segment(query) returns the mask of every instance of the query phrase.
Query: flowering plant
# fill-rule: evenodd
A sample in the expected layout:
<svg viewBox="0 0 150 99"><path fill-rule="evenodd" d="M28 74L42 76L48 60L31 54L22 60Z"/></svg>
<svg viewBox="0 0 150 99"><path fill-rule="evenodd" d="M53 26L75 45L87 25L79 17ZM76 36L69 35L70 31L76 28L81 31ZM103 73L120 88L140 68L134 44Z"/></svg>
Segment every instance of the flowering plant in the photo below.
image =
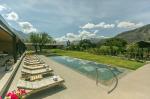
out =
<svg viewBox="0 0 150 99"><path fill-rule="evenodd" d="M7 93L5 99L24 99L24 95L28 94L27 93L25 89L18 89Z"/></svg>

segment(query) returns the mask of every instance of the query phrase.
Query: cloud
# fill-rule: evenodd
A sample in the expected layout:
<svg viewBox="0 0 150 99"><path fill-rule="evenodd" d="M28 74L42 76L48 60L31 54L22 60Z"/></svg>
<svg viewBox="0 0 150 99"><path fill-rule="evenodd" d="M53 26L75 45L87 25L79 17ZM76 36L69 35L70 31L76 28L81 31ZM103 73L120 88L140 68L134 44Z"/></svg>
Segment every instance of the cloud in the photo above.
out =
<svg viewBox="0 0 150 99"><path fill-rule="evenodd" d="M84 31L79 31L79 38L86 39L92 38L96 36L96 32L92 33L94 32L91 32L83 30Z"/></svg>
<svg viewBox="0 0 150 99"><path fill-rule="evenodd" d="M85 29L91 29L95 28L95 24L91 23L88 23L86 24L82 27L80 28Z"/></svg>
<svg viewBox="0 0 150 99"><path fill-rule="evenodd" d="M81 31L80 30L78 34L72 33L68 33L64 36L57 38L54 39L59 42L66 41L71 40L69 41L74 41L84 39L97 38L107 38L104 36L98 36L97 34L98 30L93 31L95 32L91 32L84 30Z"/></svg>
<svg viewBox="0 0 150 99"><path fill-rule="evenodd" d="M89 29L102 28L114 28L115 26L115 24L107 24L104 22L102 22L98 24L88 23L81 27L79 28L85 29Z"/></svg>
<svg viewBox="0 0 150 99"><path fill-rule="evenodd" d="M19 18L18 14L14 12L9 12L11 13L6 14L6 19L13 21L17 21Z"/></svg>
<svg viewBox="0 0 150 99"><path fill-rule="evenodd" d="M122 22L118 22L117 27L120 28L127 28L131 29L140 27L144 25L142 22L138 23L136 23L128 21L120 21Z"/></svg>
<svg viewBox="0 0 150 99"><path fill-rule="evenodd" d="M4 5L0 5L0 11L6 10L8 8Z"/></svg>
<svg viewBox="0 0 150 99"><path fill-rule="evenodd" d="M33 25L29 22L23 22L25 21L20 22L20 20L19 15L5 4L1 5L0 6L0 11L2 14L4 18L5 16L5 19L9 20L8 23L9 25L13 27L14 26L10 24L14 24L9 22L12 21L16 24L16 23L19 24L19 25L21 28L23 32L28 33L33 32L37 32L37 29L33 27Z"/></svg>
<svg viewBox="0 0 150 99"><path fill-rule="evenodd" d="M64 36L62 36L54 39L58 42L68 41L67 40L65 36Z"/></svg>
<svg viewBox="0 0 150 99"><path fill-rule="evenodd" d="M19 26L22 28L23 32L28 33L33 32L37 32L37 29L33 27L33 25L31 23L27 22L18 22Z"/></svg>

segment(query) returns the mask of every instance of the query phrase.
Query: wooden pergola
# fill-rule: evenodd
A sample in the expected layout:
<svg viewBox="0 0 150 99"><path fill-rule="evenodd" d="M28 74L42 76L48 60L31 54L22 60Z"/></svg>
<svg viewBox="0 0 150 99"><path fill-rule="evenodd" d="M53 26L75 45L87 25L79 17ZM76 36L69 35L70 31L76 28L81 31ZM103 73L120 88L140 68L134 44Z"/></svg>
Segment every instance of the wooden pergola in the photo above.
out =
<svg viewBox="0 0 150 99"><path fill-rule="evenodd" d="M19 54L21 55L25 50L25 45L21 39L16 34L12 29L2 17L0 15L0 52L5 54L12 55L14 59L15 63L17 59L17 55Z"/></svg>

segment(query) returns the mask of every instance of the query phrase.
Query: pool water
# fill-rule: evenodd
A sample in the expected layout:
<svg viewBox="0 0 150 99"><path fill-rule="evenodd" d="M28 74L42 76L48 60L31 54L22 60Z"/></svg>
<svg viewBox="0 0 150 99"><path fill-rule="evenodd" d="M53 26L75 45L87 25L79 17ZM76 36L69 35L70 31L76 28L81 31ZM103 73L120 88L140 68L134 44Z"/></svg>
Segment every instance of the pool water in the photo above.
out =
<svg viewBox="0 0 150 99"><path fill-rule="evenodd" d="M101 64L94 62L81 59L69 57L67 56L51 56L50 58L55 61L64 65L80 73L89 77L93 79L96 79L98 74L98 80L101 81L105 81L105 82L113 79L114 78L114 74L117 75L123 74L122 73L126 70L122 68L115 67L109 68L111 67L103 64ZM98 68L98 73L96 72L96 68Z"/></svg>

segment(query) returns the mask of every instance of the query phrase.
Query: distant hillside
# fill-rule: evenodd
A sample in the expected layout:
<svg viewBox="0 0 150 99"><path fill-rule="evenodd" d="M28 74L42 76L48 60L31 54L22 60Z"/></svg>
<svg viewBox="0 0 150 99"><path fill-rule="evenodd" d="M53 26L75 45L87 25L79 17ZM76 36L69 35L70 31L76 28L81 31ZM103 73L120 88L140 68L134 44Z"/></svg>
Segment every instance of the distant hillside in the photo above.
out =
<svg viewBox="0 0 150 99"><path fill-rule="evenodd" d="M118 38L121 38L129 42L135 42L145 40L146 41L150 39L150 24L149 24L147 25L146 25L136 29L124 32L121 33L114 37Z"/></svg>
<svg viewBox="0 0 150 99"><path fill-rule="evenodd" d="M24 40L28 39L29 36L23 32L21 31L19 31L13 28L14 33L18 36L23 40L26 41Z"/></svg>

